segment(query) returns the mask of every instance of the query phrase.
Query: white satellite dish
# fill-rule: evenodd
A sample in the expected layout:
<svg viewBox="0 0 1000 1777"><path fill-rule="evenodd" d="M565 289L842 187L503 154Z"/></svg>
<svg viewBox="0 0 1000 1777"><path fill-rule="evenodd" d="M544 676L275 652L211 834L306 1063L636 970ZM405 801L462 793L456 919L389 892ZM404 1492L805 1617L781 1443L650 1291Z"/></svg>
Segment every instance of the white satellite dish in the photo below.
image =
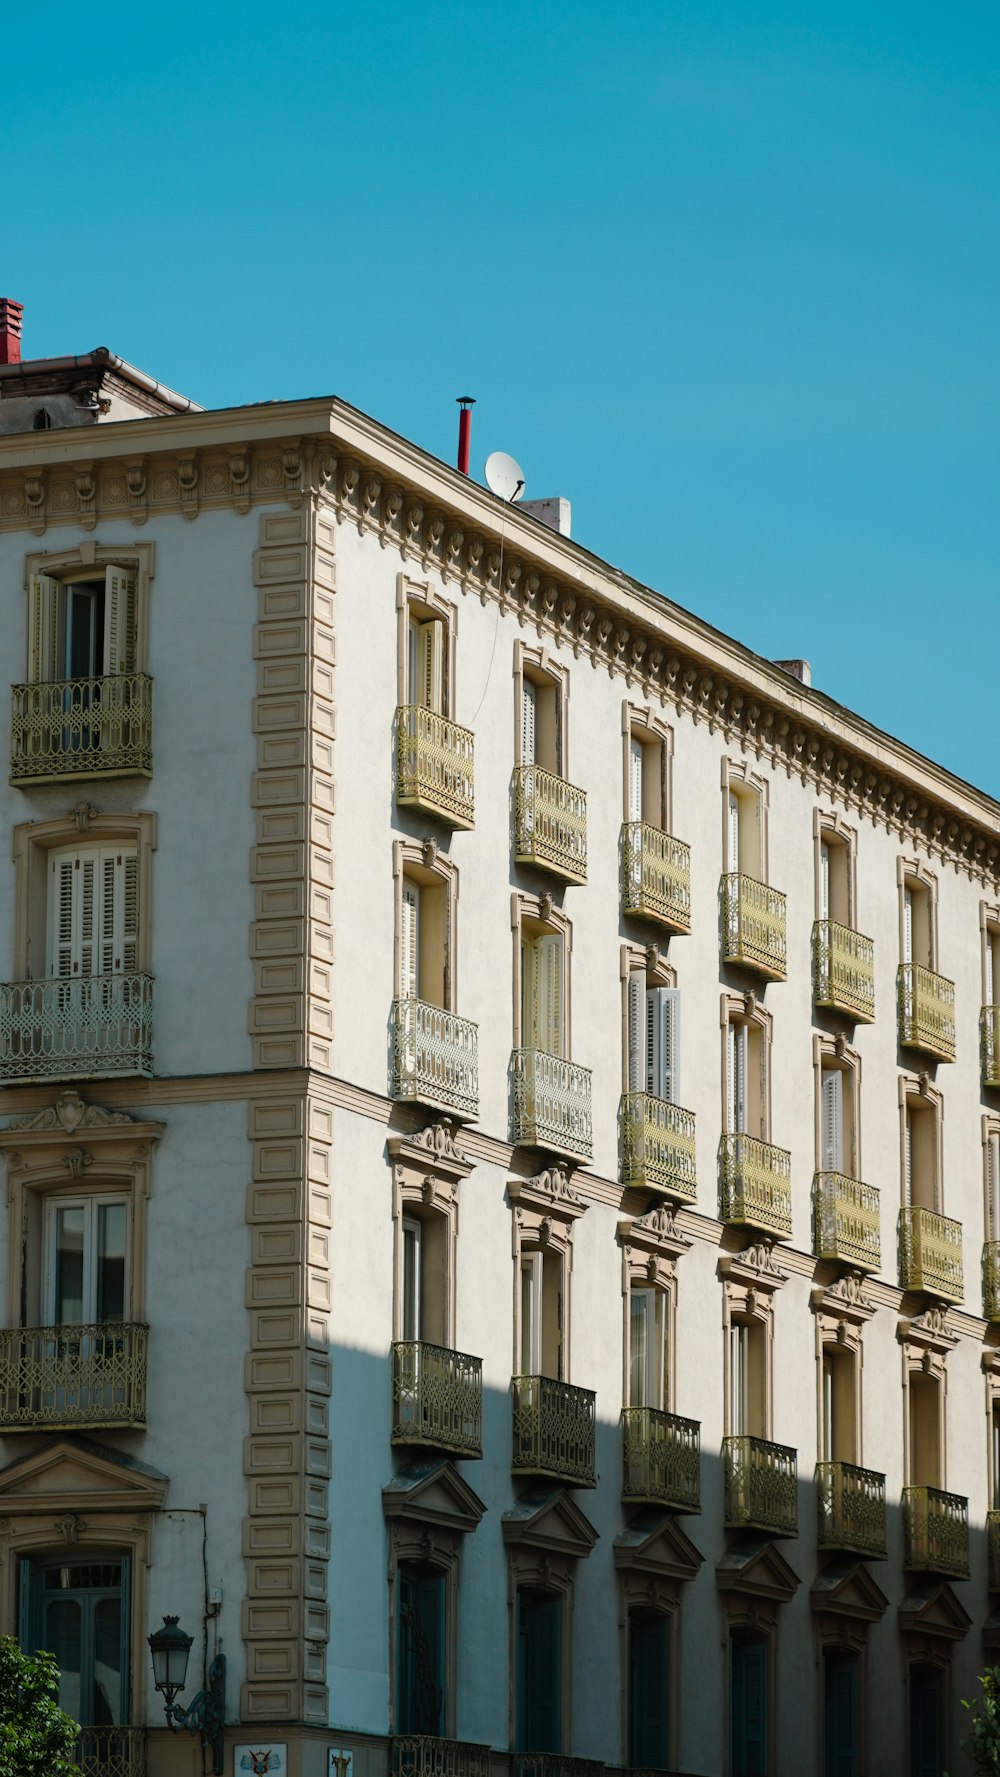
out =
<svg viewBox="0 0 1000 1777"><path fill-rule="evenodd" d="M502 451L494 451L486 460L484 472L488 488L506 503L512 503L520 498L524 488L524 476L520 466L513 457Z"/></svg>

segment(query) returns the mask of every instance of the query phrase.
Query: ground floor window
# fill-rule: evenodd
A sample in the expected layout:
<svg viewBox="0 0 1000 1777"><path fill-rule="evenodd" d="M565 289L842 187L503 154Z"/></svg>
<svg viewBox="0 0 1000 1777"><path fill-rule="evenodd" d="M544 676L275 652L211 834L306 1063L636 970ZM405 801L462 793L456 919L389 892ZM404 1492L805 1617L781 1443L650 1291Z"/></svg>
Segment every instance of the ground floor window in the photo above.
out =
<svg viewBox="0 0 1000 1777"><path fill-rule="evenodd" d="M521 1588L517 1595L516 1741L518 1751L559 1753L562 1749L562 1672L563 1602L560 1597Z"/></svg>
<svg viewBox="0 0 1000 1777"><path fill-rule="evenodd" d="M859 1736L859 1662L856 1654L838 1650L827 1650L824 1656L823 1670L824 1690L824 1777L857 1777L860 1769Z"/></svg>
<svg viewBox="0 0 1000 1777"><path fill-rule="evenodd" d="M70 1562L65 1560L22 1560L20 1575L20 1641L25 1652L48 1651L55 1657L59 1670L59 1705L83 1727L107 1727L128 1722L129 1559L119 1556Z"/></svg>
<svg viewBox="0 0 1000 1777"><path fill-rule="evenodd" d="M628 1761L631 1768L667 1769L670 1765L670 1621L666 1616L632 1612L628 1624Z"/></svg>
<svg viewBox="0 0 1000 1777"><path fill-rule="evenodd" d="M916 1663L909 1670L910 1777L942 1777L943 1743L942 1674L937 1667Z"/></svg>
<svg viewBox="0 0 1000 1777"><path fill-rule="evenodd" d="M398 1733L440 1737L444 1731L445 1643L445 1575L405 1562L398 1570L398 1638L396 1724Z"/></svg>
<svg viewBox="0 0 1000 1777"><path fill-rule="evenodd" d="M730 1754L729 1777L768 1777L767 1734L768 1645L765 1638L743 1632L733 1633L730 1642Z"/></svg>

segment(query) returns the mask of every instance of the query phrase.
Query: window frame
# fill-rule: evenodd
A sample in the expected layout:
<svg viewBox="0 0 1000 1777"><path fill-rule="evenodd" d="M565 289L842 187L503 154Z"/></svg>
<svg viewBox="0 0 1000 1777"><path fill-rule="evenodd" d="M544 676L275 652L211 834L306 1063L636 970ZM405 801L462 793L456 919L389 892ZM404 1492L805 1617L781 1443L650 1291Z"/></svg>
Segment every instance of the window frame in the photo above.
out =
<svg viewBox="0 0 1000 1777"><path fill-rule="evenodd" d="M734 761L723 755L721 767L722 791L722 875L727 876L733 874L730 861L730 796L737 797L741 805L740 818L742 827L742 803L747 802L754 806L757 835L757 869L750 869L744 861L742 835L740 843L740 856L736 871L766 886L770 883L768 838L769 782L763 775L753 772L745 761Z"/></svg>
<svg viewBox="0 0 1000 1777"><path fill-rule="evenodd" d="M152 856L157 844L157 815L146 810L134 814L98 813L82 801L75 813L48 821L18 823L12 830L15 875L13 980L44 979L48 937L48 871L51 851L84 849L92 846L124 844L135 850L137 861L137 901L136 974L152 974Z"/></svg>
<svg viewBox="0 0 1000 1777"><path fill-rule="evenodd" d="M771 1102L773 1018L756 994L737 995L722 993L720 1001L722 1054L721 1080L722 1112L721 1128L724 1134L741 1133L771 1144ZM758 1085L759 1131L749 1126L741 1131L730 1131L730 1027L734 1025L743 1025L753 1034L758 1053ZM752 1098L749 1088L751 1063L750 1046L748 1041L747 1090L748 1116Z"/></svg>
<svg viewBox="0 0 1000 1777"><path fill-rule="evenodd" d="M815 808L814 816L815 917L817 921L828 919L854 932L858 931L857 860L857 830L846 822L837 810ZM824 844L842 848L846 861L846 882L847 918L839 921L831 911L824 914L822 906L822 849Z"/></svg>
<svg viewBox="0 0 1000 1777"><path fill-rule="evenodd" d="M934 973L940 973L938 918L939 883L937 877L922 860L900 856L897 861L898 904L899 908L899 960L902 965L906 963L906 892L915 892L925 897L929 960L923 963L915 954L912 959L913 963L927 968Z"/></svg>
<svg viewBox="0 0 1000 1777"><path fill-rule="evenodd" d="M512 981L513 1029L513 1049L518 1050L529 1046L524 1041L522 1006L523 983L521 954L526 925L531 936L561 936L563 953L562 976L562 1018L563 1042L561 1059L568 1062L572 1059L571 981L572 977L572 923L563 911L555 906L550 895L538 897L514 891L511 897L511 924L513 940L513 977Z"/></svg>
<svg viewBox="0 0 1000 1777"><path fill-rule="evenodd" d="M393 999L403 999L403 898L406 881L441 893L443 913L442 949L443 953L443 1011L456 1014L458 1001L458 982L457 978L459 874L458 867L431 841L421 843L398 839L393 842L394 940L393 957ZM421 982L418 968L417 982L419 999Z"/></svg>
<svg viewBox="0 0 1000 1777"><path fill-rule="evenodd" d="M522 1330L522 1259L539 1252L549 1263L549 1276L555 1276L558 1295L558 1380L568 1383L572 1380L572 1268L574 1227L588 1206L570 1184L568 1170L558 1165L529 1178L508 1178L507 1193L512 1210L513 1304L512 1376L521 1374ZM544 1306L538 1346L544 1361L545 1319Z"/></svg>
<svg viewBox="0 0 1000 1777"><path fill-rule="evenodd" d="M460 1184L472 1171L472 1163L455 1143L453 1127L443 1120L415 1134L391 1136L387 1144L392 1173L393 1270L392 1336L394 1343L404 1340L404 1225L412 1219L425 1223L434 1217L440 1224L439 1232L444 1245L442 1324L447 1336L440 1342L449 1349L456 1350L458 1232Z"/></svg>
<svg viewBox="0 0 1000 1777"><path fill-rule="evenodd" d="M631 1085L630 1061L631 1057L630 1024L630 981L634 977L642 975L646 992L652 988L666 988L679 993L676 971L656 946L646 947L623 943L620 948L620 972L622 1003L622 1093L627 1094L634 1090L646 1090L645 1083L638 1089ZM675 1063L679 1063L679 1034L675 1039ZM679 1105L682 1101L675 1095L671 1102ZM675 1076L679 1069L675 1064Z"/></svg>
<svg viewBox="0 0 1000 1777"><path fill-rule="evenodd" d="M155 542L134 543L118 546L84 540L77 547L63 550L31 552L24 557L24 590L28 601L25 634L25 678L31 683L31 663L32 621L30 607L31 583L35 576L42 575L65 584L102 578L108 568L117 567L134 576L134 657L125 670L131 673L147 673L149 650L149 599L155 571Z"/></svg>
<svg viewBox="0 0 1000 1777"><path fill-rule="evenodd" d="M672 792L674 735L671 727L646 707L625 699L622 706L623 762L623 820L627 825L632 823L630 784L630 756L633 739L643 746L643 812L639 818L646 824L666 834L672 834L673 797ZM650 753L654 756L652 793L647 795L647 773ZM655 810L656 818L650 820L650 814Z"/></svg>
<svg viewBox="0 0 1000 1777"><path fill-rule="evenodd" d="M563 782L569 782L568 713L570 678L568 667L561 662L546 648L532 646L516 637L513 650L514 699L514 758L516 768L537 762L539 770L546 770ZM523 757L523 710L525 677L541 688L553 691L555 699L553 724L554 732L555 768Z"/></svg>
<svg viewBox="0 0 1000 1777"><path fill-rule="evenodd" d="M457 607L428 581L415 579L402 572L396 575L397 644L397 707L405 707L410 703L409 668L409 629L411 620L440 622L443 629L442 654L442 708L439 713L445 720L456 721L456 667L458 614Z"/></svg>
<svg viewBox="0 0 1000 1777"><path fill-rule="evenodd" d="M844 1038L813 1034L814 1092L815 1171L819 1175L828 1170L825 1166L823 1075L829 1072L838 1072L842 1078L841 1143L843 1164L837 1170L841 1175L860 1182L864 1178L861 1147L862 1061L860 1053L845 1042Z"/></svg>
<svg viewBox="0 0 1000 1777"><path fill-rule="evenodd" d="M932 1151L934 1167L934 1202L930 1212L945 1216L943 1123L944 1115L944 1098L940 1090L932 1085L926 1072L919 1075L901 1073L898 1078L900 1145L900 1207L929 1207L912 1202L912 1151L911 1156L911 1193L909 1203L907 1196L907 1115L911 1104L916 1103L923 1107L919 1114L933 1117Z"/></svg>

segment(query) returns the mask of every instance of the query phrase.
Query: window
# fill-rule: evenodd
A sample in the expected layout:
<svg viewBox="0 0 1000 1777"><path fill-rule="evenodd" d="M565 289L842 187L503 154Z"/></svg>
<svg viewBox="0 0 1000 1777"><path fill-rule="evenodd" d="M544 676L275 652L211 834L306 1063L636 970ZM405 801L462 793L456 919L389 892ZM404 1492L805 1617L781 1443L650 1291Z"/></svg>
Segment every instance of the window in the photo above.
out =
<svg viewBox="0 0 1000 1777"><path fill-rule="evenodd" d="M729 1681L730 1745L729 1777L766 1777L768 1770L768 1644L766 1638L741 1631L730 1634Z"/></svg>
<svg viewBox="0 0 1000 1777"><path fill-rule="evenodd" d="M633 972L628 977L628 1091L647 1093L663 1101L675 1104L680 1103L680 996L676 987L648 986L645 972Z"/></svg>
<svg viewBox="0 0 1000 1777"><path fill-rule="evenodd" d="M985 1238L987 1242L1000 1242L1000 1118L984 1118L983 1144L984 1148L984 1218Z"/></svg>
<svg viewBox="0 0 1000 1777"><path fill-rule="evenodd" d="M136 969L138 914L138 861L136 848L119 844L111 846L92 845L54 849L49 855L49 878L46 955L46 975L65 980L135 973Z"/></svg>
<svg viewBox="0 0 1000 1777"><path fill-rule="evenodd" d="M648 1407L660 1410L666 1409L666 1385L668 1370L666 1351L666 1299L663 1291L652 1287L637 1287L633 1285L629 1293L629 1386L628 1405L632 1407Z"/></svg>
<svg viewBox="0 0 1000 1777"><path fill-rule="evenodd" d="M847 929L854 929L856 922L856 834L837 813L815 811L816 863L816 917L822 921L832 921Z"/></svg>
<svg viewBox="0 0 1000 1777"><path fill-rule="evenodd" d="M92 1194L75 1199L54 1195L45 1199L45 1261L43 1315L46 1326L58 1326L118 1322L126 1318L129 1234L129 1203L127 1197Z"/></svg>
<svg viewBox="0 0 1000 1777"><path fill-rule="evenodd" d="M448 718L454 717L454 663L457 617L456 609L428 583L415 581L400 574L397 579L398 655L397 699L399 705L414 707Z"/></svg>
<svg viewBox="0 0 1000 1777"><path fill-rule="evenodd" d="M40 571L31 574L29 583L29 680L36 683L112 676L136 670L136 573L113 563L97 573L76 570L71 577L59 579Z"/></svg>
<svg viewBox="0 0 1000 1777"><path fill-rule="evenodd" d="M990 1420L989 1433L990 1437L991 1491L991 1510L1000 1512L1000 1402L993 1398L990 1408Z"/></svg>
<svg viewBox="0 0 1000 1777"><path fill-rule="evenodd" d="M101 1749L102 1735L88 1735L87 1729L107 1729L129 1722L130 1560L124 1555L67 1560L66 1550L59 1558L22 1559L20 1566L20 1644L25 1651L48 1650L54 1654L58 1668L59 1706L82 1725L86 1752L107 1754L115 1742L112 1735Z"/></svg>
<svg viewBox="0 0 1000 1777"><path fill-rule="evenodd" d="M562 1683L563 1601L560 1596L522 1588L517 1592L516 1733L516 1750L524 1752L560 1752L562 1748Z"/></svg>
<svg viewBox="0 0 1000 1777"><path fill-rule="evenodd" d="M988 916L984 919L983 934L983 1005L992 1006L997 1005L997 993L1000 988L1000 920Z"/></svg>
<svg viewBox="0 0 1000 1777"><path fill-rule="evenodd" d="M858 1463L859 1458L857 1443L856 1358L853 1351L831 1343L825 1343L822 1352L822 1458L828 1462Z"/></svg>
<svg viewBox="0 0 1000 1777"><path fill-rule="evenodd" d="M522 931L521 950L521 1009L522 1047L540 1050L552 1056L563 1057L565 1052L564 986L564 943L562 934L533 931L529 928Z"/></svg>
<svg viewBox="0 0 1000 1777"><path fill-rule="evenodd" d="M734 1320L729 1326L729 1366L728 1431L730 1435L764 1437L768 1435L767 1390L767 1329L760 1321Z"/></svg>
<svg viewBox="0 0 1000 1777"><path fill-rule="evenodd" d="M565 703L566 679L562 669L554 669L551 662L533 659L526 651L522 656L519 678L519 705L520 713L516 762L523 766L535 765L556 777L565 777L566 767Z"/></svg>
<svg viewBox="0 0 1000 1777"><path fill-rule="evenodd" d="M570 1275L574 1223L585 1210L585 1203L569 1185L565 1170L554 1166L532 1178L510 1177L507 1189L513 1212L514 1254L514 1374L527 1377L540 1376L566 1381L570 1380Z"/></svg>
<svg viewBox="0 0 1000 1777"><path fill-rule="evenodd" d="M912 1663L909 1668L909 1699L910 1777L943 1777L944 1742L942 1697L943 1675L938 1667L922 1663Z"/></svg>
<svg viewBox="0 0 1000 1777"><path fill-rule="evenodd" d="M909 867L901 865L902 904L901 909L901 959L904 964L916 964L928 970L937 969L936 902L936 881L920 866Z"/></svg>
<svg viewBox="0 0 1000 1777"><path fill-rule="evenodd" d="M728 1017L725 1028L726 1045L725 1052L726 1128L728 1135L746 1134L766 1141L769 1136L769 1105L768 1074L770 1023L768 1015L756 1005L749 1017L743 1008L743 1001L728 1002Z"/></svg>
<svg viewBox="0 0 1000 1777"><path fill-rule="evenodd" d="M937 1375L911 1370L908 1375L908 1410L909 1416L908 1457L908 1486L943 1487L942 1438L943 1394L941 1383Z"/></svg>
<svg viewBox="0 0 1000 1777"><path fill-rule="evenodd" d="M522 1253L520 1261L520 1375L542 1375L561 1380L564 1374L562 1329L563 1313L563 1267L560 1255L543 1250L530 1250Z"/></svg>
<svg viewBox="0 0 1000 1777"><path fill-rule="evenodd" d="M401 1562L397 1570L398 1604L397 1619L398 1627L396 1733L440 1737L444 1732L445 1708L445 1642L446 1581L443 1572L408 1562Z"/></svg>
<svg viewBox="0 0 1000 1777"><path fill-rule="evenodd" d="M670 1619L666 1615L632 1610L628 1618L627 1748L629 1768L665 1770L670 1764Z"/></svg>
<svg viewBox="0 0 1000 1777"><path fill-rule="evenodd" d="M624 818L629 823L641 822L663 832L670 832L671 770L673 737L670 728L644 708L627 702L623 704L623 733L625 745L625 795Z"/></svg>
<svg viewBox="0 0 1000 1777"><path fill-rule="evenodd" d="M905 1206L941 1213L940 1165L940 1104L937 1098L919 1090L916 1085L903 1082L903 1200Z"/></svg>
<svg viewBox="0 0 1000 1777"><path fill-rule="evenodd" d="M816 1039L816 1055L818 1095L818 1171L822 1174L833 1174L855 1179L859 1176L858 1112L860 1097L860 1058L844 1044L835 1045L827 1039Z"/></svg>
<svg viewBox="0 0 1000 1777"><path fill-rule="evenodd" d="M767 786L765 780L746 771L742 766L723 760L724 819L725 823L724 868L728 874L744 874L762 883L767 882Z"/></svg>
<svg viewBox="0 0 1000 1777"><path fill-rule="evenodd" d="M857 1777L860 1769L859 1676L859 1658L853 1652L826 1648L823 1657L824 1777Z"/></svg>
<svg viewBox="0 0 1000 1777"><path fill-rule="evenodd" d="M444 714L445 692L445 627L437 618L424 619L411 613L408 622L408 643L407 702L438 714Z"/></svg>

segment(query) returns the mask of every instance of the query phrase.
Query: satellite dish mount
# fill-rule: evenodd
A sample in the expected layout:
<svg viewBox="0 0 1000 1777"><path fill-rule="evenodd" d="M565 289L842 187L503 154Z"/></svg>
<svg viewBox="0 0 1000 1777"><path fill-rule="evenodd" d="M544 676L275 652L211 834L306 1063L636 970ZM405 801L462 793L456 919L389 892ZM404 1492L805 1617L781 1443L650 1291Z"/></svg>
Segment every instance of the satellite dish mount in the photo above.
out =
<svg viewBox="0 0 1000 1777"><path fill-rule="evenodd" d="M491 491L507 504L511 504L520 499L525 485L523 471L515 459L504 451L495 451L487 458L484 471L487 484Z"/></svg>

